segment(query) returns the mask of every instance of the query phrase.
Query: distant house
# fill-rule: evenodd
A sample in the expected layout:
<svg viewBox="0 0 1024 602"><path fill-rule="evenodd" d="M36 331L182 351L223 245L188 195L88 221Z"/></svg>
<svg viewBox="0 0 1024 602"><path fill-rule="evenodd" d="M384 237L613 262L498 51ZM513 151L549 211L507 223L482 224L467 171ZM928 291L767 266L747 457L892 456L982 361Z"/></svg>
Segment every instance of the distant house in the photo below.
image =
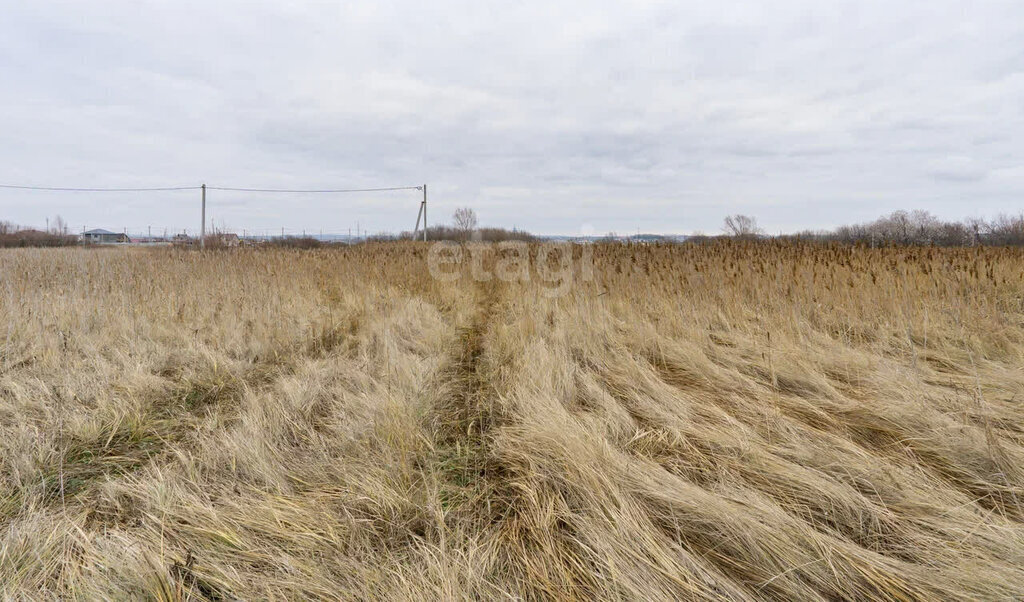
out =
<svg viewBox="0 0 1024 602"><path fill-rule="evenodd" d="M176 246L182 246L189 245L193 244L193 239L183 233L174 235L172 239L172 243Z"/></svg>
<svg viewBox="0 0 1024 602"><path fill-rule="evenodd" d="M668 239L664 236L653 234L636 234L638 235L629 236L627 240L632 243L637 244L650 244L664 242Z"/></svg>
<svg viewBox="0 0 1024 602"><path fill-rule="evenodd" d="M240 239L238 235L234 233L219 233L210 238L214 238L213 244L226 247L237 247L240 243Z"/></svg>
<svg viewBox="0 0 1024 602"><path fill-rule="evenodd" d="M123 233L117 233L102 229L93 229L83 233L82 238L84 242L91 243L107 244L114 243L126 243L130 242L129 237Z"/></svg>

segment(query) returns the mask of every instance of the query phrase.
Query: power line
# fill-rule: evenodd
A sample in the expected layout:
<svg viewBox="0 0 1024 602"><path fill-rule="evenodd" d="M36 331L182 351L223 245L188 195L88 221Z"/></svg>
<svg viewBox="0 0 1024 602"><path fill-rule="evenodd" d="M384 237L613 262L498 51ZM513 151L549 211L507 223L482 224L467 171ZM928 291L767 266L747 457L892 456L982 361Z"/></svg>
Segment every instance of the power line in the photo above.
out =
<svg viewBox="0 0 1024 602"><path fill-rule="evenodd" d="M422 186L411 186L355 189L266 189L246 188L207 186L208 190L243 192L282 193L348 193L371 192L393 191L408 190L422 190Z"/></svg>
<svg viewBox="0 0 1024 602"><path fill-rule="evenodd" d="M157 187L141 188L81 188L59 187L51 187L29 186L0 184L0 188L7 189L50 191L79 192L138 192L161 191L169 191L200 190L200 186Z"/></svg>
<svg viewBox="0 0 1024 602"><path fill-rule="evenodd" d="M0 184L0 188L7 189L74 192L137 192L201 190L201 186L148 187L138 188L99 188L32 186ZM245 192L278 193L349 193L415 190L422 190L422 186L411 186L353 189L268 189L252 188L205 186L210 190Z"/></svg>
<svg viewBox="0 0 1024 602"><path fill-rule="evenodd" d="M197 186L185 186L118 188L68 187L32 186L5 184L0 184L0 189L7 189L41 191L76 192L144 192L167 191L187 191L198 190L202 191L201 233L200 238L201 244L205 242L206 210L206 189L221 191L240 192L273 193L361 193L394 191L415 190L423 192L423 198L417 218L417 230L422 216L424 227L423 238L424 242L427 236L426 219L427 188L425 184L418 186L381 187L375 188L321 189L273 189L208 186L204 184Z"/></svg>

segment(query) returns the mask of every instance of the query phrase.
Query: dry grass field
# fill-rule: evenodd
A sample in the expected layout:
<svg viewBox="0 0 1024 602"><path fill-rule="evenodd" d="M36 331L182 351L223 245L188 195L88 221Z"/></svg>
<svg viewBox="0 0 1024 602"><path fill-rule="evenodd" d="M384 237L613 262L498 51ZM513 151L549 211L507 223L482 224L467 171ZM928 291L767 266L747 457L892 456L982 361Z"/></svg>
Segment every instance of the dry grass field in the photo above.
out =
<svg viewBox="0 0 1024 602"><path fill-rule="evenodd" d="M428 246L409 243L311 251L243 249L232 251L25 249L0 251L0 597L7 599L280 600L284 599L1001 600L1024 598L1024 252L1004 249L880 249L724 242L705 246L595 246L590 269L577 247L573 280L559 297L534 273L529 282L470 279L442 283L427 272Z"/></svg>

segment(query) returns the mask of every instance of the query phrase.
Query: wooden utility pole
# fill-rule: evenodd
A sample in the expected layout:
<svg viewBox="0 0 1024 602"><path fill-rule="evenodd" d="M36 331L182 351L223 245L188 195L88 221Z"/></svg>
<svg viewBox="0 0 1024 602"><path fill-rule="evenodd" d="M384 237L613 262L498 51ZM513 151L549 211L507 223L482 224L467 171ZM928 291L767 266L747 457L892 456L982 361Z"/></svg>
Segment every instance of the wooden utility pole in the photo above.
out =
<svg viewBox="0 0 1024 602"><path fill-rule="evenodd" d="M205 248L205 237L206 223L205 219L206 211L206 186L204 183L201 187L202 193L202 211L201 220L200 243L200 248Z"/></svg>
<svg viewBox="0 0 1024 602"><path fill-rule="evenodd" d="M422 240L427 241L427 184L422 185L423 197L417 216L416 226L414 228L412 239L416 241L418 234L421 217L423 222L423 229Z"/></svg>

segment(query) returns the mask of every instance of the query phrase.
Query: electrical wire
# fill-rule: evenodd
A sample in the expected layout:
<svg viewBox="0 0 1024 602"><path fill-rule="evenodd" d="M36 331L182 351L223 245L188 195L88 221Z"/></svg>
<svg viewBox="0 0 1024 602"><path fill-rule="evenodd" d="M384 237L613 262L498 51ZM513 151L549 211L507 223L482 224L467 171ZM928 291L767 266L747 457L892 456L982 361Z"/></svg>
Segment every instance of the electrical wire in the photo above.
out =
<svg viewBox="0 0 1024 602"><path fill-rule="evenodd" d="M411 186L357 189L266 189L206 186L208 190L243 192L278 193L349 193L372 192L410 190L422 190L423 186Z"/></svg>
<svg viewBox="0 0 1024 602"><path fill-rule="evenodd" d="M30 186L0 184L0 188L9 189L46 191L79 192L137 192L197 190L201 189L201 186L156 187L142 188L86 188L52 187Z"/></svg>
<svg viewBox="0 0 1024 602"><path fill-rule="evenodd" d="M423 186L409 186L355 189L269 189L209 186L204 187L210 190L242 192L277 193L352 193L415 190L422 190ZM151 187L141 188L96 188L31 186L0 184L0 189L9 189L47 191L76 192L136 192L199 190L204 186Z"/></svg>

